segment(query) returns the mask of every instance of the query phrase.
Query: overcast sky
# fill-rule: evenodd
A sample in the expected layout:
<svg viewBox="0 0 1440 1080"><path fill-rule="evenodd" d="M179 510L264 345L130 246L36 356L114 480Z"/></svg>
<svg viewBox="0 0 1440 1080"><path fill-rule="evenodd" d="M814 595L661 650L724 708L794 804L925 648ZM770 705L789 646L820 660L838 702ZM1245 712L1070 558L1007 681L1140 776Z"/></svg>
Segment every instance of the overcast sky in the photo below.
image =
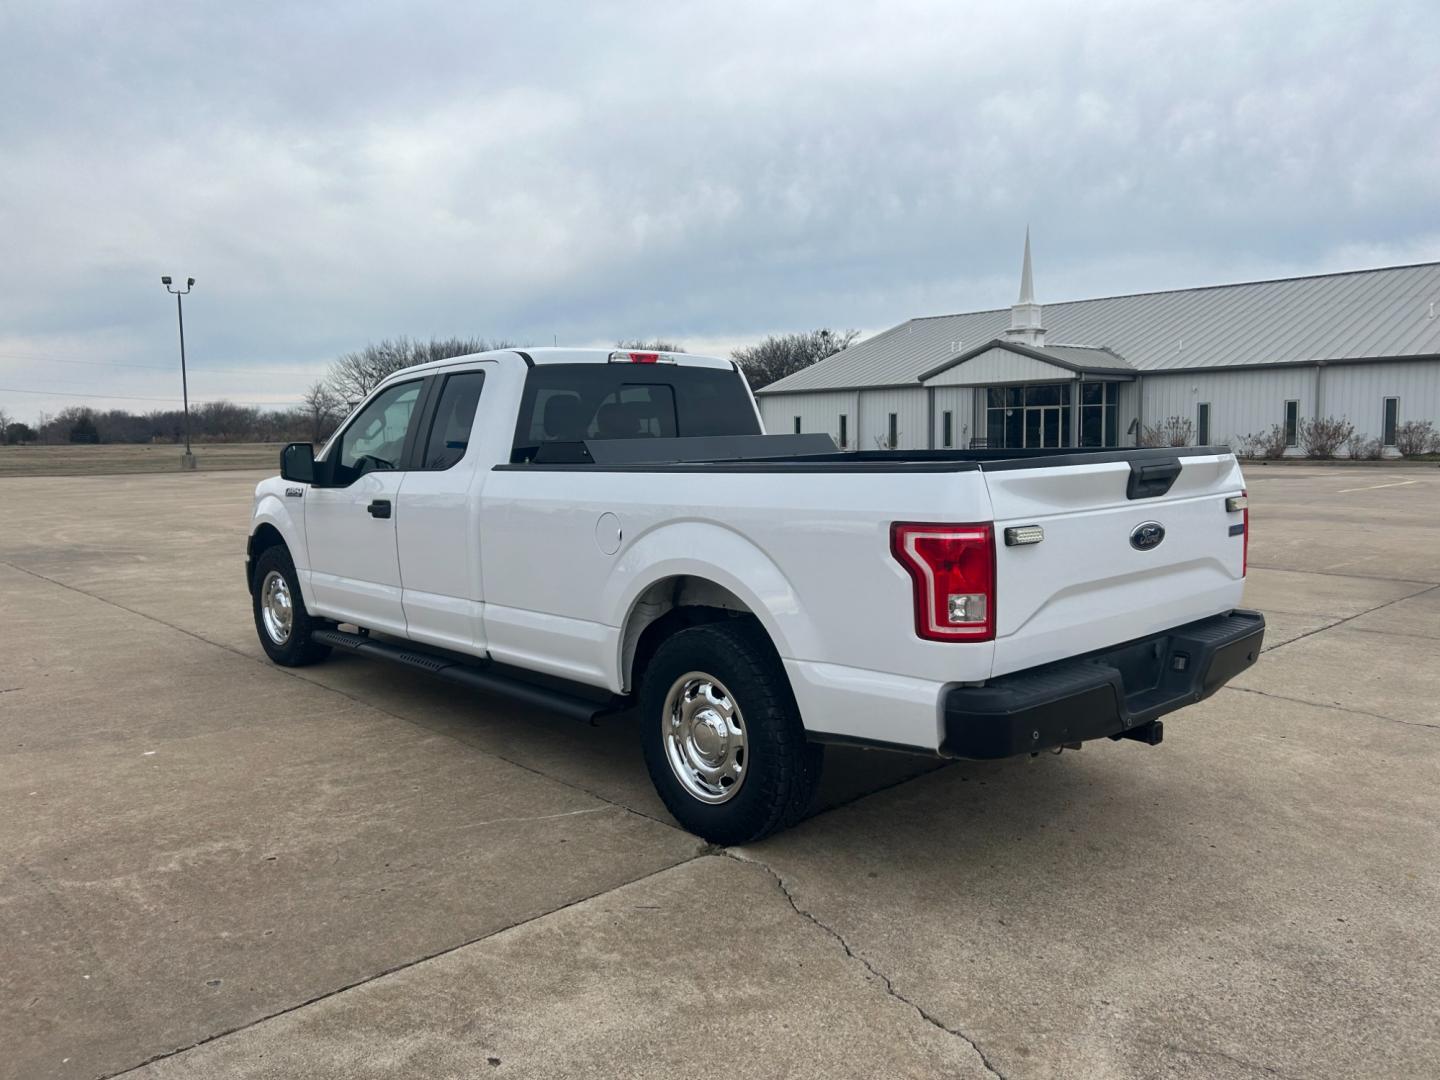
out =
<svg viewBox="0 0 1440 1080"><path fill-rule="evenodd" d="M1033 227L1037 296L1042 301L1440 259L1440 21L1432 2L1336 3L777 4L311 3L14 3L0 4L0 408L26 418L81 402L146 410L177 399L175 312L158 276L198 278L185 310L193 398L290 403L335 354L387 335L477 334L534 343L611 344L620 336L665 334L696 350L724 351L770 332L828 326L877 331L912 316L1009 305L1016 291L1023 229Z"/></svg>

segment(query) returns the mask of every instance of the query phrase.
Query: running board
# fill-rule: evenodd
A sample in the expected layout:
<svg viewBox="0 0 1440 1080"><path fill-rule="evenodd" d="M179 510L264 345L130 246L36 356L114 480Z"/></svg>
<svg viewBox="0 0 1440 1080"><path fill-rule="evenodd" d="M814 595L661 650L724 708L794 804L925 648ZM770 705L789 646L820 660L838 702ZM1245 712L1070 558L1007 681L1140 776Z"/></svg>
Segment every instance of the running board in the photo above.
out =
<svg viewBox="0 0 1440 1080"><path fill-rule="evenodd" d="M494 670L494 665L416 650L374 639L368 635L322 629L311 631L311 641L370 657L377 657L408 666L472 689L508 698L516 703L546 710L592 724L599 716L617 711L624 703L615 699L599 701L532 683Z"/></svg>

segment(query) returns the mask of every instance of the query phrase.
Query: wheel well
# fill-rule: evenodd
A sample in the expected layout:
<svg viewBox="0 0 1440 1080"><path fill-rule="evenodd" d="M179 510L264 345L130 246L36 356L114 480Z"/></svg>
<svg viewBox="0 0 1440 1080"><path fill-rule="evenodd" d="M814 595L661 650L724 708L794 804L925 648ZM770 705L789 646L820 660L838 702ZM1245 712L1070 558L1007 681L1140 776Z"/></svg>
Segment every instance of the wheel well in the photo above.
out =
<svg viewBox="0 0 1440 1080"><path fill-rule="evenodd" d="M763 627L745 602L722 586L698 576L682 575L661 579L645 590L632 606L622 633L622 682L626 692L633 691L649 661L664 640L677 631L692 626L735 618L749 620L765 635Z"/></svg>
<svg viewBox="0 0 1440 1080"><path fill-rule="evenodd" d="M268 523L262 523L249 538L248 549L247 573L250 590L254 591L254 566L265 551L277 546L286 547L284 537L277 528Z"/></svg>

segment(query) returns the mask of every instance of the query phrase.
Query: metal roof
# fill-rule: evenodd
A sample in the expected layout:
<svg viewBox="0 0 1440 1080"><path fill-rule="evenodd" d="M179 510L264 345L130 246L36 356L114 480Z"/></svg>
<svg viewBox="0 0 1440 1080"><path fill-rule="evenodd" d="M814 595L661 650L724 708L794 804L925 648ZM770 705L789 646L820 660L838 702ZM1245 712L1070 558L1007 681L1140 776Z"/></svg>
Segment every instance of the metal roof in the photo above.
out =
<svg viewBox="0 0 1440 1080"><path fill-rule="evenodd" d="M1440 262L1324 275L1129 295L1044 305L1043 318L1048 340L1110 349L1139 371L1440 355ZM759 393L904 385L1003 334L1010 322L1010 308L969 313L916 318L881 333L763 389ZM1051 351L1074 346L1045 346Z"/></svg>
<svg viewBox="0 0 1440 1080"><path fill-rule="evenodd" d="M1003 349L1046 362L1074 371L1114 374L1135 372L1135 368L1110 349L1071 345L1050 345L1038 346L1011 340L994 339L977 345L931 369L922 372L916 377L922 382L995 348Z"/></svg>

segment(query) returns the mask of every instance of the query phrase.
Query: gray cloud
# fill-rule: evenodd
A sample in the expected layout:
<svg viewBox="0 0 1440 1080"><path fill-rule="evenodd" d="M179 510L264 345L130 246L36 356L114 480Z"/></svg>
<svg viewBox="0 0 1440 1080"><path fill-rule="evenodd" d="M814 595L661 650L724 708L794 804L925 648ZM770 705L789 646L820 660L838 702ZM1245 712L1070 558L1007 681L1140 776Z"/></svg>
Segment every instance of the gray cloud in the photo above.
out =
<svg viewBox="0 0 1440 1080"><path fill-rule="evenodd" d="M333 354L385 334L468 333L583 344L654 332L721 347L770 331L826 324L878 329L910 316L1009 303L1023 227L1033 225L1042 300L1440 258L1440 24L1422 3L1134 4L787 6L767 5L190 4L177 6L38 5L0 16L0 387L174 397L170 373L54 362L168 364L174 354L173 315L157 276L192 274L200 280L187 312L196 396L288 401ZM0 392L0 407L24 415L77 400Z"/></svg>

